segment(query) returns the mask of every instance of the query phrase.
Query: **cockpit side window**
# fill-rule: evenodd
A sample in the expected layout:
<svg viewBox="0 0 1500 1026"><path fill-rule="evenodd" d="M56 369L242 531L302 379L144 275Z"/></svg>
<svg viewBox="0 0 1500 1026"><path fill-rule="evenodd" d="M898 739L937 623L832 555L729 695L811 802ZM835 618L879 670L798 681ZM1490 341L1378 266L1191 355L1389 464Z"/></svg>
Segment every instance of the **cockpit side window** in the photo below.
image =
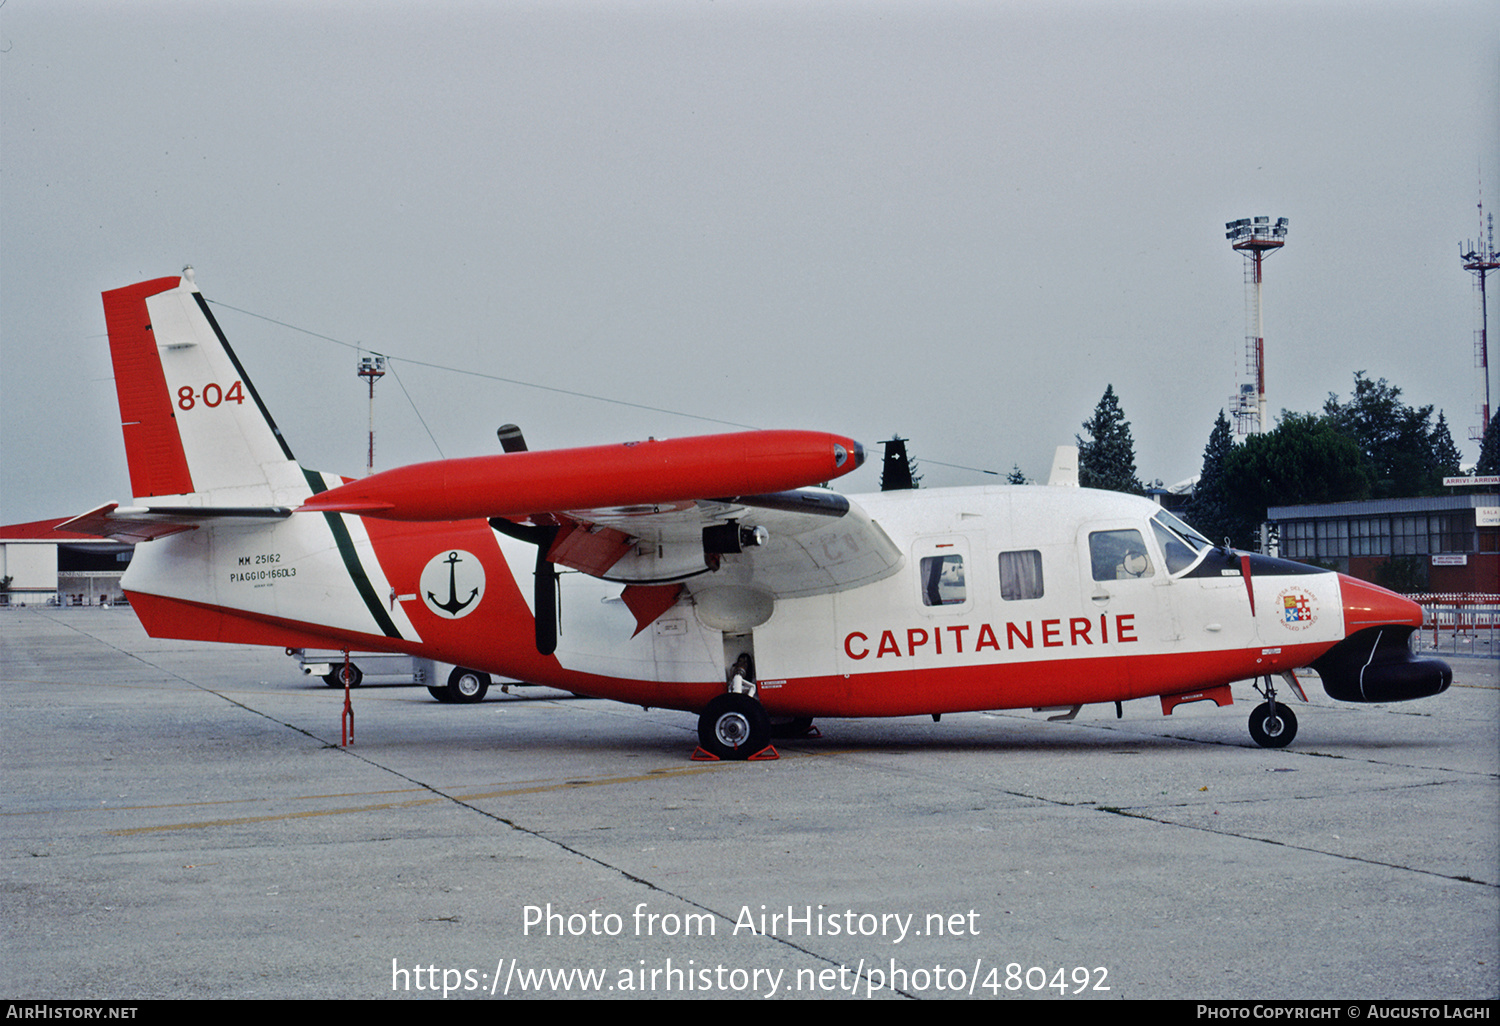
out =
<svg viewBox="0 0 1500 1026"><path fill-rule="evenodd" d="M1153 520L1152 525L1156 538L1164 551L1168 574L1174 574L1192 565L1197 555L1178 537Z"/></svg>
<svg viewBox="0 0 1500 1026"><path fill-rule="evenodd" d="M1091 532L1089 541L1092 575L1094 580L1099 581L1145 578L1153 576L1154 571L1141 531L1132 529Z"/></svg>
<svg viewBox="0 0 1500 1026"><path fill-rule="evenodd" d="M1164 510L1151 519L1153 532L1164 553L1168 574L1176 574L1187 569L1197 561L1201 553L1213 546L1208 540L1180 520Z"/></svg>

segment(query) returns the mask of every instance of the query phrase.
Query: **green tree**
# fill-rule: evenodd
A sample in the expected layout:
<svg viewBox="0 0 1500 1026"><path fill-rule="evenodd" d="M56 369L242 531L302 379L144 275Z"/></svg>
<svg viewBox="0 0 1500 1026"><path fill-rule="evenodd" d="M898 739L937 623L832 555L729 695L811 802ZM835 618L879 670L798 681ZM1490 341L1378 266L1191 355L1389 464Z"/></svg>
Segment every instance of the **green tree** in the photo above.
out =
<svg viewBox="0 0 1500 1026"><path fill-rule="evenodd" d="M1479 475L1493 475L1500 474L1500 411L1490 418L1485 431L1475 472Z"/></svg>
<svg viewBox="0 0 1500 1026"><path fill-rule="evenodd" d="M1089 441L1075 435L1079 452L1079 486L1139 494L1144 491L1137 477L1133 438L1111 383L1106 389L1091 418L1082 425L1089 435Z"/></svg>
<svg viewBox="0 0 1500 1026"><path fill-rule="evenodd" d="M1218 542L1230 537L1233 531L1225 490L1225 463L1235 446L1231 426L1221 408L1205 448L1202 466L1192 499L1184 511L1185 519L1211 540Z"/></svg>
<svg viewBox="0 0 1500 1026"><path fill-rule="evenodd" d="M1279 425L1271 432L1250 436L1224 460L1226 507L1235 546L1251 547L1269 506L1348 501L1369 497L1371 481L1358 444L1329 418L1283 411Z"/></svg>
<svg viewBox="0 0 1500 1026"><path fill-rule="evenodd" d="M1431 436L1431 447L1437 478L1462 475L1461 455L1452 438L1444 415L1441 410Z"/></svg>
<svg viewBox="0 0 1500 1026"><path fill-rule="evenodd" d="M1355 439L1370 477L1372 494L1378 498L1437 494L1441 488L1441 476L1433 449L1434 433L1429 425L1433 409L1431 405L1413 408L1401 401L1401 389L1391 385L1383 378L1372 382L1358 371L1350 400L1344 404L1331 392L1324 408L1325 415L1340 431Z"/></svg>
<svg viewBox="0 0 1500 1026"><path fill-rule="evenodd" d="M1007 484L1014 485L1025 485L1030 483L1027 477L1017 464L1013 464L1012 471L1007 475L1006 480Z"/></svg>

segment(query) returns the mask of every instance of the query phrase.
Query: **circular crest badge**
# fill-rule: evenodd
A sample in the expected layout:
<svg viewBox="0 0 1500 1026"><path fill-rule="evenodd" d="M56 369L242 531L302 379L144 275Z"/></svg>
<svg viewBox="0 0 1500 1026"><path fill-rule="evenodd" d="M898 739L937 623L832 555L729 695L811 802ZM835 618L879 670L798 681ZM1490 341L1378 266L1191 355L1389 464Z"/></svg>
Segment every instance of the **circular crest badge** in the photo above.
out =
<svg viewBox="0 0 1500 1026"><path fill-rule="evenodd" d="M1278 596L1276 610L1279 622L1288 630L1299 631L1311 627L1318 619L1316 602L1312 594L1296 588L1282 590Z"/></svg>
<svg viewBox="0 0 1500 1026"><path fill-rule="evenodd" d="M480 560L468 551L452 550L433 557L425 566L419 580L420 593L425 604L434 614L446 619L460 619L477 608L483 595L485 584L485 574Z"/></svg>

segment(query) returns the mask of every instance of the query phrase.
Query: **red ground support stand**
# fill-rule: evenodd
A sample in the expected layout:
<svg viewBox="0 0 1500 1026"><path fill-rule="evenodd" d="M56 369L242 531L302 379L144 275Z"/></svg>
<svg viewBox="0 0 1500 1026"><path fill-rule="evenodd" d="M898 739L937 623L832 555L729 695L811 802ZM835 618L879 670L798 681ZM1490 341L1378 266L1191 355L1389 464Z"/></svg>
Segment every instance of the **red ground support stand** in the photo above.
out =
<svg viewBox="0 0 1500 1026"><path fill-rule="evenodd" d="M341 720L341 748L353 743L354 737L354 712L352 706L350 689L349 654L346 650L344 656L344 705Z"/></svg>

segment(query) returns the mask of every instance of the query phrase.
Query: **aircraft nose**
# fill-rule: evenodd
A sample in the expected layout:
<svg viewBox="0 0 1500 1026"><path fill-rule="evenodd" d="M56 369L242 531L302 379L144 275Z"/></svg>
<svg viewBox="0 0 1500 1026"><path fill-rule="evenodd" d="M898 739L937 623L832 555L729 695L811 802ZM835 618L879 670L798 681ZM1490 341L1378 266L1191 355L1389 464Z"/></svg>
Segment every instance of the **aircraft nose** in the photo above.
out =
<svg viewBox="0 0 1500 1026"><path fill-rule="evenodd" d="M1421 626L1424 614L1418 604L1383 588L1340 574L1339 579L1345 618L1345 637L1311 664L1321 678L1325 691L1336 700L1365 703L1402 701L1436 695L1447 689L1452 679L1452 670L1443 660L1417 657L1408 643L1413 631Z"/></svg>
<svg viewBox="0 0 1500 1026"><path fill-rule="evenodd" d="M1344 611L1346 636L1370 626L1401 626L1421 627L1424 614L1418 604L1394 592L1341 573L1339 579Z"/></svg>

